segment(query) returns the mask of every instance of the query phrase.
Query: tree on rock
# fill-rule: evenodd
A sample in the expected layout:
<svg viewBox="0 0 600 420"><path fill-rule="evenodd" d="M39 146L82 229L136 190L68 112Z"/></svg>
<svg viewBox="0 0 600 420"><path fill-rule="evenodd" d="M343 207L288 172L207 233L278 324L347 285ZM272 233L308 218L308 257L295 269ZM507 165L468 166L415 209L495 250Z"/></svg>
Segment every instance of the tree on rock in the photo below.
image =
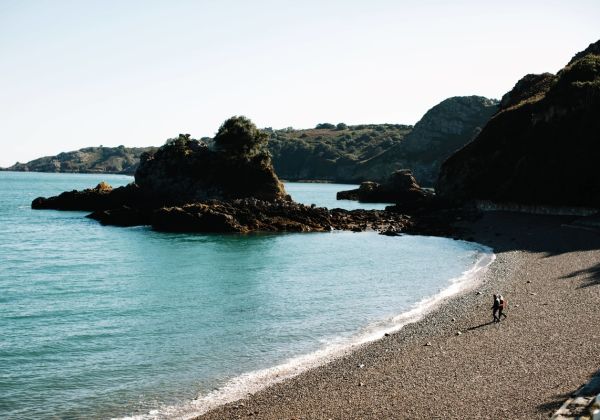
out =
<svg viewBox="0 0 600 420"><path fill-rule="evenodd" d="M243 116L234 116L225 121L219 129L214 139L216 149L229 155L237 158L241 157L249 159L266 151L266 146L268 139L268 135L258 129L254 123L249 119Z"/></svg>

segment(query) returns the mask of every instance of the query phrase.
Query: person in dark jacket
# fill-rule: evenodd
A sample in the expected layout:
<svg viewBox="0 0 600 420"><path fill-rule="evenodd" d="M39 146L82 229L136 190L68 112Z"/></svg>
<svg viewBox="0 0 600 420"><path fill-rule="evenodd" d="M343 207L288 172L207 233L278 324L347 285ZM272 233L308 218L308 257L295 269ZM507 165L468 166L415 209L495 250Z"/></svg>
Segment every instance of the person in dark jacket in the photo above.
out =
<svg viewBox="0 0 600 420"><path fill-rule="evenodd" d="M493 318L493 322L499 322L500 320L498 313L499 313L500 307L500 301L499 297L495 294L493 296L493 303L492 310Z"/></svg>

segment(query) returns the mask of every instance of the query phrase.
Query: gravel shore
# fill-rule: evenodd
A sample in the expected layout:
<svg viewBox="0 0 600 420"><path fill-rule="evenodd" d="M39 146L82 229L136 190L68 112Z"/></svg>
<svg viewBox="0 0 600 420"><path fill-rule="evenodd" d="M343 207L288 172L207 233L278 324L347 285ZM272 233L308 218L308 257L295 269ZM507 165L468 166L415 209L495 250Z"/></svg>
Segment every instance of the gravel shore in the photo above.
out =
<svg viewBox="0 0 600 420"><path fill-rule="evenodd" d="M495 418L526 419L547 418L562 402L597 370L600 362L600 233L566 226L573 218L496 212L486 214L479 220L462 224L464 238L492 247L498 256L474 290L469 290L449 300L418 322L406 326L399 332L360 347L346 356L265 389L245 399L216 408L198 418L205 419L255 418L266 419L347 419ZM496 291L505 296L509 304L506 320L496 324L491 322L492 295Z"/></svg>

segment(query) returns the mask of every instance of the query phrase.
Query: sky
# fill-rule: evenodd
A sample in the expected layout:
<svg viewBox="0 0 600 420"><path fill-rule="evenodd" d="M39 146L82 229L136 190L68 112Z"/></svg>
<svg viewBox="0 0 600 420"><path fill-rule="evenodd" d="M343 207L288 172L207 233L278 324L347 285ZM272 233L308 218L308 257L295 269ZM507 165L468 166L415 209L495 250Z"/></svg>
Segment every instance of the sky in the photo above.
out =
<svg viewBox="0 0 600 420"><path fill-rule="evenodd" d="M310 128L321 122L415 124L428 109L450 96L478 95L500 99L524 74L559 71L574 54L600 38L600 0L544 1L327 0L279 1L257 0L185 1L0 0L0 167L89 146L157 146L180 133L189 133L194 137L213 136L222 122L233 115L246 115L260 127Z"/></svg>

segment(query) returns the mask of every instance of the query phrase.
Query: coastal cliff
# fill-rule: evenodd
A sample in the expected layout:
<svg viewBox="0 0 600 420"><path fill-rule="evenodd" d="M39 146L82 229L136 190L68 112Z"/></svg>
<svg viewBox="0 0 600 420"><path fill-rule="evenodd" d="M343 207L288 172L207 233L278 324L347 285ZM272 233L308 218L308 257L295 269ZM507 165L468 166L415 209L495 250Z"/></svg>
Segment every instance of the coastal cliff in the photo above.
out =
<svg viewBox="0 0 600 420"><path fill-rule="evenodd" d="M450 157L442 166L435 190L440 197L458 202L470 200L488 200L498 203L534 204L538 205L600 207L600 178L597 173L597 166L600 159L600 144L598 140L600 133L600 40L573 57L569 64L556 74L527 75L517 83L513 89L502 98L500 110L486 125L476 139Z"/></svg>
<svg viewBox="0 0 600 420"><path fill-rule="evenodd" d="M363 180L384 181L388 175L399 169L410 169L419 183L424 186L433 186L438 175L441 164L453 153L475 138L493 114L497 111L498 101L478 96L450 97L429 110L406 136L402 141L394 145L381 154L360 163L357 167L355 173L355 178Z"/></svg>

